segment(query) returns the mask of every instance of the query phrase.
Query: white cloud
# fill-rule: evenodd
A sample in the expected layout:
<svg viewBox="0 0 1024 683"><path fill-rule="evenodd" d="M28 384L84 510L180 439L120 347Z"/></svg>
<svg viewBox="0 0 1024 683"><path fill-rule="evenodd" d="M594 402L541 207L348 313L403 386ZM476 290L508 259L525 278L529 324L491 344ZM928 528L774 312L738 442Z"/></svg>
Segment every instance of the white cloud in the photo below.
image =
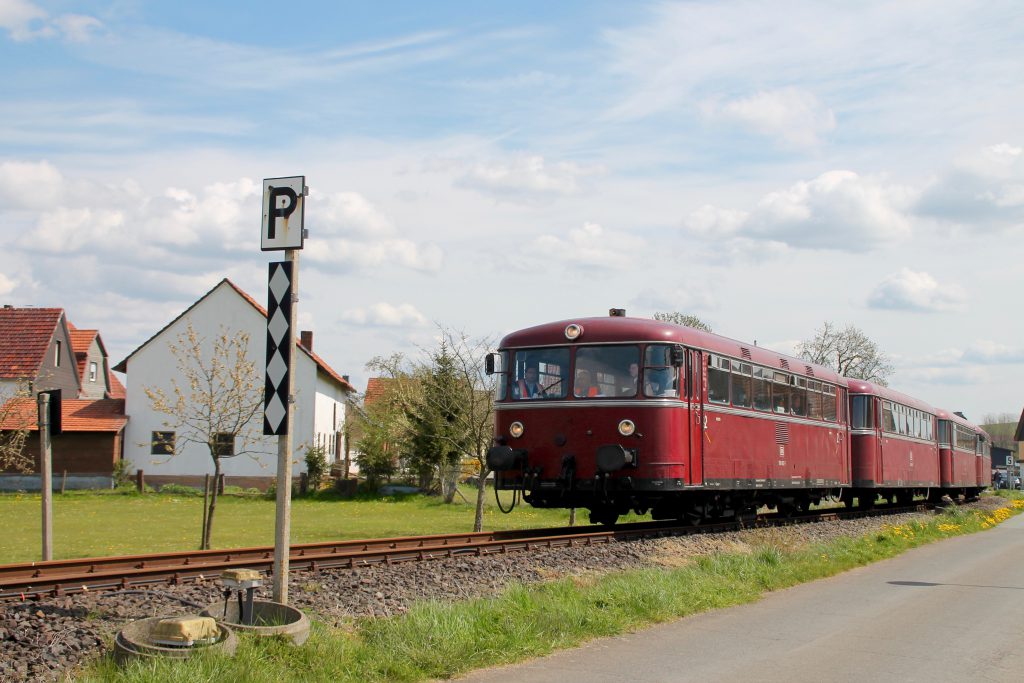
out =
<svg viewBox="0 0 1024 683"><path fill-rule="evenodd" d="M904 310L927 312L953 311L962 309L967 297L962 288L957 284L943 285L926 272L918 272L903 267L901 270L886 277L871 293L868 298L869 307L879 309Z"/></svg>
<svg viewBox="0 0 1024 683"><path fill-rule="evenodd" d="M990 379L988 371L984 368L974 367L916 367L899 370L897 379L901 383L917 383L939 385L970 386L987 383Z"/></svg>
<svg viewBox="0 0 1024 683"><path fill-rule="evenodd" d="M994 230L1024 225L1024 149L1007 143L1000 143L979 150L958 162L950 169L932 181L922 194L915 208L918 213L949 223L966 226L971 229Z"/></svg>
<svg viewBox="0 0 1024 683"><path fill-rule="evenodd" d="M987 340L979 340L970 346L963 354L963 361L986 365L993 365L1016 364L1024 363L1024 347L1018 346L1010 346Z"/></svg>
<svg viewBox="0 0 1024 683"><path fill-rule="evenodd" d="M3 273L0 273L0 296L6 296L14 291L18 285L18 281L9 277Z"/></svg>
<svg viewBox="0 0 1024 683"><path fill-rule="evenodd" d="M782 243L795 247L830 249L855 252L867 251L884 244L902 241L910 236L913 228L905 212L914 194L907 188L885 184L881 179L843 170L828 171L810 181L799 181L787 189L766 194L750 212L709 206L702 207L683 220L684 229L698 233L731 234Z"/></svg>
<svg viewBox="0 0 1024 683"><path fill-rule="evenodd" d="M775 90L762 91L748 97L723 101L713 100L706 101L702 107L707 117L735 123L762 135L780 140L789 145L800 147L816 146L823 136L836 128L836 119L832 110L822 104L814 94L801 88L788 87Z"/></svg>
<svg viewBox="0 0 1024 683"><path fill-rule="evenodd" d="M310 202L308 212L318 231L323 231L331 235L354 235L371 236L390 235L395 232L394 222L361 194L353 192L342 192L329 195L323 199L314 192Z"/></svg>
<svg viewBox="0 0 1024 683"><path fill-rule="evenodd" d="M564 237L547 234L537 237L522 250L521 258L514 262L514 267L525 270L549 269L557 262L557 269L572 268L591 268L632 269L641 261L638 257L647 244L642 238L625 233L608 230L596 223L586 222L581 227L570 229Z"/></svg>
<svg viewBox="0 0 1024 683"><path fill-rule="evenodd" d="M413 305L406 303L395 305L384 302L379 302L368 307L351 309L342 312L340 316L341 321L359 325L364 325L388 327L421 327L427 324L427 318L416 309Z"/></svg>
<svg viewBox="0 0 1024 683"><path fill-rule="evenodd" d="M37 209L51 207L60 202L64 191L64 178L57 168L47 161L32 162L16 161L0 161L0 201L3 205L0 210Z"/></svg>
<svg viewBox="0 0 1024 683"><path fill-rule="evenodd" d="M61 36L73 42L84 42L102 27L102 22L91 16L72 14L59 15L51 19L49 13L37 5L26 0L0 0L0 28L6 29L13 40L20 42L41 38L48 38Z"/></svg>
<svg viewBox="0 0 1024 683"><path fill-rule="evenodd" d="M316 264L346 270L372 268L389 265L394 265L422 272L437 272L442 268L444 260L444 252L439 246L432 244L420 244L404 239L391 239L373 242L363 242L340 238L327 238L307 241L303 255Z"/></svg>
<svg viewBox="0 0 1024 683"><path fill-rule="evenodd" d="M580 178L602 172L599 167L584 167L571 162L548 163L541 155L519 157L505 162L479 163L474 165L457 181L457 185L503 198L514 199L532 198L575 194L581 189Z"/></svg>
<svg viewBox="0 0 1024 683"><path fill-rule="evenodd" d="M694 314L717 309L717 301L712 291L705 284L698 282L690 282L680 287L662 290L649 288L640 291L630 303L630 306L638 308L642 311L652 314L656 312L680 312L686 314Z"/></svg>

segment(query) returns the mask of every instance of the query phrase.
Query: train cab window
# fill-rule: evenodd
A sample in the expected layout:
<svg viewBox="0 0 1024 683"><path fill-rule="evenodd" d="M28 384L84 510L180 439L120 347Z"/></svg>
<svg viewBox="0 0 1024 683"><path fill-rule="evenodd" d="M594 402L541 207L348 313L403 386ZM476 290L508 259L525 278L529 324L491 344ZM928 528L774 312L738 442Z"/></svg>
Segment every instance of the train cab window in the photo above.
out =
<svg viewBox="0 0 1024 683"><path fill-rule="evenodd" d="M506 372L508 353L504 351L496 353L496 359L494 371L494 376L496 380L494 391L494 400L499 401L504 399L507 391L508 375Z"/></svg>
<svg viewBox="0 0 1024 683"><path fill-rule="evenodd" d="M579 398L636 396L639 374L632 373L639 370L640 354L638 345L610 345L608 346L582 346L577 348L575 362L576 374L574 386L574 395Z"/></svg>
<svg viewBox="0 0 1024 683"><path fill-rule="evenodd" d="M729 394L730 372L731 363L729 359L712 355L708 355L708 399L710 402L726 404L729 403Z"/></svg>
<svg viewBox="0 0 1024 683"><path fill-rule="evenodd" d="M772 371L764 368L754 366L753 371L754 401L753 401L755 409L767 411L771 410L772 405L771 394L771 381Z"/></svg>
<svg viewBox="0 0 1024 683"><path fill-rule="evenodd" d="M851 407L852 423L851 427L854 429L874 429L874 418L871 397L863 395L856 395L851 397L850 402Z"/></svg>
<svg viewBox="0 0 1024 683"><path fill-rule="evenodd" d="M649 397L672 398L679 398L679 368L672 364L672 347L665 345L651 345L645 349L643 376L644 394Z"/></svg>
<svg viewBox="0 0 1024 683"><path fill-rule="evenodd" d="M803 417L807 416L807 380L802 377L793 377L794 385L791 390L790 413L794 415Z"/></svg>
<svg viewBox="0 0 1024 683"><path fill-rule="evenodd" d="M773 412L780 413L789 413L791 381L791 376L780 372L773 373L772 396L772 400Z"/></svg>
<svg viewBox="0 0 1024 683"><path fill-rule="evenodd" d="M836 389L833 385L823 384L822 401L823 416L826 421L837 422L837 416Z"/></svg>
<svg viewBox="0 0 1024 683"><path fill-rule="evenodd" d="M896 433L896 426L894 408L893 403L889 401L883 401L882 410L882 427L885 432Z"/></svg>
<svg viewBox="0 0 1024 683"><path fill-rule="evenodd" d="M510 378L511 396L514 400L557 399L567 397L569 372L570 350L564 347L544 349L531 349L516 352Z"/></svg>
<svg viewBox="0 0 1024 683"><path fill-rule="evenodd" d="M731 396L733 406L750 408L752 405L752 365L733 360L732 362L731 385Z"/></svg>
<svg viewBox="0 0 1024 683"><path fill-rule="evenodd" d="M950 435L949 430L950 422L947 420L938 420L938 441L941 445L950 446Z"/></svg>

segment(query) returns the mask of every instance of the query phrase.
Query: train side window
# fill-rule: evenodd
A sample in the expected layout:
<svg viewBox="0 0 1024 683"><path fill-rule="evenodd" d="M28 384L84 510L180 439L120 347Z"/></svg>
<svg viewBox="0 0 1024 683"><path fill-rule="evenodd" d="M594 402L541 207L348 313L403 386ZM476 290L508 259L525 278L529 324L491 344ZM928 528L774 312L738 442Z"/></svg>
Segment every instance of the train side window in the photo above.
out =
<svg viewBox="0 0 1024 683"><path fill-rule="evenodd" d="M805 417L807 414L807 380L802 377L793 377L794 385L791 389L791 395L790 410L791 414Z"/></svg>
<svg viewBox="0 0 1024 683"><path fill-rule="evenodd" d="M717 356L709 355L708 360L708 399L710 402L727 404L729 400L730 363L729 359L723 358Z"/></svg>
<svg viewBox="0 0 1024 683"><path fill-rule="evenodd" d="M808 416L817 419L823 419L823 404L821 392L821 382L814 380L808 380Z"/></svg>
<svg viewBox="0 0 1024 683"><path fill-rule="evenodd" d="M752 365L733 360L732 362L731 389L732 405L739 407L744 407L749 408L752 404Z"/></svg>
<svg viewBox="0 0 1024 683"><path fill-rule="evenodd" d="M790 400L791 376L780 372L773 372L772 398L773 412L780 413L788 413Z"/></svg>
<svg viewBox="0 0 1024 683"><path fill-rule="evenodd" d="M823 384L823 413L824 419L833 422L837 421L836 398L836 387L827 384Z"/></svg>
<svg viewBox="0 0 1024 683"><path fill-rule="evenodd" d="M863 395L856 395L851 397L850 404L851 402L852 428L857 429L874 429L874 416L871 410L871 397Z"/></svg>
<svg viewBox="0 0 1024 683"><path fill-rule="evenodd" d="M883 401L882 414L882 422L883 430L887 432L894 433L896 432L895 418L892 401Z"/></svg>
<svg viewBox="0 0 1024 683"><path fill-rule="evenodd" d="M759 367L753 367L753 376L754 396L753 407L759 410L770 411L772 407L771 392L771 381L772 371Z"/></svg>

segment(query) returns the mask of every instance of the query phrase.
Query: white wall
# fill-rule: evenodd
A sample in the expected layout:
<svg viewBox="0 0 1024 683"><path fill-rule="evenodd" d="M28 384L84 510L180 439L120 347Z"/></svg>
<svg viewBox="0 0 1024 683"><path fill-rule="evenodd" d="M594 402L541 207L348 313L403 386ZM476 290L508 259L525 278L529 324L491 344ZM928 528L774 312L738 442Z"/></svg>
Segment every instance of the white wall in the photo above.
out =
<svg viewBox="0 0 1024 683"><path fill-rule="evenodd" d="M175 359L168 347L168 342L175 343L179 335L185 332L190 321L199 335L211 339L220 332L221 327L249 333L249 357L256 365L262 377L265 368L266 318L226 283L222 284L130 358L127 367L128 381L126 411L130 418L126 430L124 452L132 470L139 468L152 475L201 475L213 472L213 463L205 446L183 445L179 433L177 454L171 457L150 454L151 432L165 430L164 423L167 417L152 410L143 387L162 387L170 396L171 374L177 372ZM318 386L316 363L305 353L298 350L291 366L295 373L296 403L292 475L296 476L305 470L304 460L305 450L314 440ZM262 408L253 420L253 429L259 437L258 456L241 455L222 459L222 471L229 476L276 476L277 437L262 437Z"/></svg>

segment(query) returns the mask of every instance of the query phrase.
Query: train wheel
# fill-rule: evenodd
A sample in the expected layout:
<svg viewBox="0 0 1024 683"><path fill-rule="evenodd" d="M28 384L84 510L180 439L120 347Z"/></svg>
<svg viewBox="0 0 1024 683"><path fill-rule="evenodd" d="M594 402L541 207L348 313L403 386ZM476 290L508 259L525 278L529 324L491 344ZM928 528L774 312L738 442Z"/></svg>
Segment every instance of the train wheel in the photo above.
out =
<svg viewBox="0 0 1024 683"><path fill-rule="evenodd" d="M874 507L877 499L877 493L872 492L870 493L862 493L858 497L858 507L865 509L870 509Z"/></svg>
<svg viewBox="0 0 1024 683"><path fill-rule="evenodd" d="M598 524L608 526L614 526L619 517L619 512L605 508L597 508L591 510L589 516L591 524Z"/></svg>

